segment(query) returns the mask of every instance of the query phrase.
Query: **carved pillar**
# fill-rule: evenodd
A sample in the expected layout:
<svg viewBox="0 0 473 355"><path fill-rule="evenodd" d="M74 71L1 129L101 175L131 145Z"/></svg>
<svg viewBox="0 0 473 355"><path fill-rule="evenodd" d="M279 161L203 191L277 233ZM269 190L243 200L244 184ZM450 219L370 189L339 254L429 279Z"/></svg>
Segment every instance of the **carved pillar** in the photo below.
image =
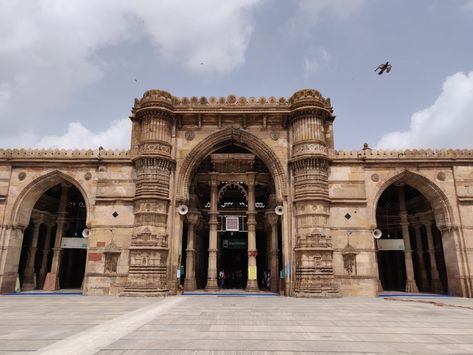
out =
<svg viewBox="0 0 473 355"><path fill-rule="evenodd" d="M36 288L35 269L34 271L37 250L37 246L40 228L42 221L43 220L34 218L32 222L33 222L33 235L31 244L29 249L28 254L26 265L24 273L24 278L22 288L24 291L33 290Z"/></svg>
<svg viewBox="0 0 473 355"><path fill-rule="evenodd" d="M419 292L415 279L414 272L412 257L412 251L410 243L409 228L408 215L406 207L405 197L404 192L404 184L401 183L396 185L398 189L398 196L400 208L400 216L402 231L402 235L404 242L404 254L405 258L406 278L406 292L410 292L415 293Z"/></svg>
<svg viewBox="0 0 473 355"><path fill-rule="evenodd" d="M53 224L47 224L46 227L46 231L45 240L43 246L41 264L39 274L39 278L38 282L41 287L43 286L47 271L47 264L48 260L51 250L51 241Z"/></svg>
<svg viewBox="0 0 473 355"><path fill-rule="evenodd" d="M273 292L279 292L279 261L278 257L279 253L278 246L278 233L277 226L278 216L273 212L267 212L266 217L271 230L270 233L269 254L270 258L269 262L271 279L270 280L270 290Z"/></svg>
<svg viewBox="0 0 473 355"><path fill-rule="evenodd" d="M196 289L195 266L195 259L196 255L195 244L195 231L199 218L199 214L195 212L190 212L187 214L188 226L187 244L186 253L186 266L184 288L187 291L191 291Z"/></svg>
<svg viewBox="0 0 473 355"><path fill-rule="evenodd" d="M248 208L247 212L248 220L247 218L248 232L248 278L246 290L250 291L254 291L258 290L257 275L257 267L256 258L257 254L256 241L256 221L255 198L255 173L247 173L248 193Z"/></svg>
<svg viewBox="0 0 473 355"><path fill-rule="evenodd" d="M168 280L169 274L167 263L169 251L167 227L170 179L176 163L171 156L172 145L171 136L174 119L172 97L169 93L159 90L148 90L143 96L141 100L135 100L131 118L134 125L134 132L133 151L137 153L133 157L137 178L134 202L134 224L131 245L129 249L129 268L128 277L124 291L124 295L165 295L170 292Z"/></svg>
<svg viewBox="0 0 473 355"><path fill-rule="evenodd" d="M297 92L290 98L291 108L289 123L293 138L292 155L290 162L293 175L294 191L294 205L296 234L295 239L295 278L294 291L298 296L311 297L322 297L339 296L339 289L334 277L332 261L333 257L333 251L328 220L330 213L330 201L328 193L328 170L330 162L328 155L328 148L332 145L331 141L327 142L327 136L325 129L333 119L332 110L329 99L323 98L317 90L303 90Z"/></svg>
<svg viewBox="0 0 473 355"><path fill-rule="evenodd" d="M432 280L431 287L432 291L436 293L441 293L443 290L438 271L435 253L435 246L433 240L432 229L433 223L429 220L425 220L424 225L426 229L428 246L428 251L430 260Z"/></svg>
<svg viewBox="0 0 473 355"><path fill-rule="evenodd" d="M421 288L424 292L428 287L428 279L424 261L424 254L422 242L421 225L419 224L415 224L414 226L415 236L417 251L418 262L419 266L420 282Z"/></svg>
<svg viewBox="0 0 473 355"><path fill-rule="evenodd" d="M53 258L51 267L51 271L47 274L45 283L42 289L48 290L52 290L59 289L60 285L59 282L60 268L60 264L62 248L62 239L65 225L66 221L67 209L67 203L69 190L69 186L64 182L61 186L61 194L58 213L56 223L57 227L54 241L53 254Z"/></svg>
<svg viewBox="0 0 473 355"><path fill-rule="evenodd" d="M208 265L208 272L206 289L211 291L218 289L217 278L217 232L218 220L217 222L218 209L217 202L218 204L217 174L212 173L210 182L211 192L210 198L209 225L209 232Z"/></svg>

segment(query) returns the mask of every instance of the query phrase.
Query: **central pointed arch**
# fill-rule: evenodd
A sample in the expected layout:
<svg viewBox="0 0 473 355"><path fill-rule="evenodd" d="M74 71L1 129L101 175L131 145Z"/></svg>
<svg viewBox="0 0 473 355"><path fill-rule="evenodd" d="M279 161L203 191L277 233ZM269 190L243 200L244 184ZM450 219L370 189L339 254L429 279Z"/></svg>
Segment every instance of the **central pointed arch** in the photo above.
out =
<svg viewBox="0 0 473 355"><path fill-rule="evenodd" d="M249 132L236 128L228 128L212 134L195 146L189 153L184 160L178 174L177 195L179 199L187 200L189 196L189 184L195 170L199 165L208 155L222 147L231 144L239 146L247 149L259 157L265 163L269 170L275 183L276 194L278 198L282 200L287 194L287 179L285 170L279 159L270 147L259 138Z"/></svg>

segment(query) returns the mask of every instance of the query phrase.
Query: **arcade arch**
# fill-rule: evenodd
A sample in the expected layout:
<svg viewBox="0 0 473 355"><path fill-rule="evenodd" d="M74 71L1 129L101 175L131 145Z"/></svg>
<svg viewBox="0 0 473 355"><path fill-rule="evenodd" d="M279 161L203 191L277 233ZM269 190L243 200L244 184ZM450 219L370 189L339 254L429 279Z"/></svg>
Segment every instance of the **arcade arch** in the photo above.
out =
<svg viewBox="0 0 473 355"><path fill-rule="evenodd" d="M437 225L433 208L425 196L412 186L403 182L397 182L387 187L381 195L377 203L376 214L377 226L382 232L382 238L377 240L377 251L380 280L384 290L393 291L448 293L447 275L443 250L442 235Z"/></svg>
<svg viewBox="0 0 473 355"><path fill-rule="evenodd" d="M15 243L10 242L6 257L7 264L18 277L22 291L41 289L49 290L81 288L85 270L87 251L87 240L81 235L86 226L89 211L88 204L80 185L72 183L73 179L58 172L42 177L31 184L21 193L14 207L13 219L19 225L25 226L24 231ZM11 283L4 290L13 292Z"/></svg>
<svg viewBox="0 0 473 355"><path fill-rule="evenodd" d="M214 290L218 288L239 288L251 291L259 289L277 292L279 288L279 267L282 257L280 250L282 241L280 222L274 211L276 205L275 184L267 166L259 157L240 145L229 144L214 151L202 160L195 170L189 185L189 211L184 222L182 242L182 254L185 273L181 281L185 290L203 289Z"/></svg>

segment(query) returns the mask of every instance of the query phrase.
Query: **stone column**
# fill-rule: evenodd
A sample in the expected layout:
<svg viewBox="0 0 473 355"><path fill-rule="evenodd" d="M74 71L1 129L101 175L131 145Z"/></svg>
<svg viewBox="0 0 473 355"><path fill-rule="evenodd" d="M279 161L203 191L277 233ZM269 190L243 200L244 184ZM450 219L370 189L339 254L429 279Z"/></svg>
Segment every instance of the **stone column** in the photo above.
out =
<svg viewBox="0 0 473 355"><path fill-rule="evenodd" d="M61 194L58 213L56 224L57 225L54 243L53 252L53 258L52 262L51 271L47 274L45 282L43 289L48 290L54 290L59 289L60 285L59 282L60 268L60 264L62 248L62 239L64 231L64 227L66 222L67 208L67 203L68 197L69 187L65 182L61 186Z"/></svg>
<svg viewBox="0 0 473 355"><path fill-rule="evenodd" d="M42 221L41 219L33 219L33 235L31 244L29 249L28 254L26 265L24 273L24 278L22 288L24 291L33 290L36 288L35 270L34 271L37 250L37 246L40 228Z"/></svg>
<svg viewBox="0 0 473 355"><path fill-rule="evenodd" d="M416 293L419 292L415 279L414 272L412 257L412 251L410 243L409 228L408 216L406 206L404 191L404 184L397 184L398 191L398 195L400 207L400 215L402 231L402 234L404 242L404 254L405 258L406 278L406 292Z"/></svg>
<svg viewBox="0 0 473 355"><path fill-rule="evenodd" d="M257 267L256 258L257 254L256 241L256 221L255 198L255 173L247 173L248 192L248 207L247 214L248 218L247 222L248 228L248 272L247 291L254 291L258 290L257 275ZM252 277L252 273L257 277Z"/></svg>
<svg viewBox="0 0 473 355"><path fill-rule="evenodd" d="M414 226L416 243L419 268L421 290L426 290L428 287L428 279L425 266L424 259L424 254L422 242L421 227L420 223L415 225Z"/></svg>
<svg viewBox="0 0 473 355"><path fill-rule="evenodd" d="M295 270L294 291L298 297L339 297L339 288L334 276L333 263L333 247L329 221L331 201L329 194L328 174L331 161L328 151L333 143L330 139L329 127L334 118L329 99L324 98L317 90L302 90L293 94L289 101L291 105L291 111L288 117L289 130L292 134L292 140L290 166L292 174L294 205L293 209L295 226L294 264L293 270Z"/></svg>
<svg viewBox="0 0 473 355"><path fill-rule="evenodd" d="M195 245L195 230L199 218L199 214L194 212L190 212L187 214L188 226L187 242L186 257L186 266L184 288L187 291L192 291L196 289L195 266L195 258L196 254Z"/></svg>
<svg viewBox="0 0 473 355"><path fill-rule="evenodd" d="M437 266L435 252L435 246L433 240L432 229L432 225L433 225L431 221L424 221L424 225L426 229L427 234L428 250L430 260L431 268L432 281L431 286L433 292L437 293L441 293L443 290L438 271Z"/></svg>
<svg viewBox="0 0 473 355"><path fill-rule="evenodd" d="M136 185L134 201L134 222L129 250L129 268L128 275L124 290L124 295L133 296L155 296L166 295L170 293L170 279L176 280L176 273L178 265L174 265L170 269L168 264L169 248L178 246L170 244L178 238L168 238L168 215L170 200L171 181L175 167L175 160L172 153L173 147L172 130L175 123L174 109L171 93L159 90L147 90L141 99L136 98L131 117L133 124L132 158L136 172ZM177 292L177 281L173 290Z"/></svg>
<svg viewBox="0 0 473 355"><path fill-rule="evenodd" d="M279 252L278 247L278 235L277 226L278 216L273 212L267 212L266 215L269 226L270 224L271 234L269 248L270 262L269 260L270 268L270 273L271 277L270 282L270 290L273 292L279 292L279 261L278 256Z"/></svg>
<svg viewBox="0 0 473 355"><path fill-rule="evenodd" d="M211 191L210 202L211 204L209 214L209 246L208 253L209 251L208 262L208 272L206 290L210 290L210 291L218 289L217 278L217 232L218 220L217 222L218 209L217 202L218 204L217 174L212 173L210 183Z"/></svg>
<svg viewBox="0 0 473 355"><path fill-rule="evenodd" d="M52 230L53 225L51 224L47 224L46 227L46 231L45 240L43 245L41 265L39 273L39 283L42 287L43 286L47 271L47 266L48 260L50 253L51 245L50 247Z"/></svg>

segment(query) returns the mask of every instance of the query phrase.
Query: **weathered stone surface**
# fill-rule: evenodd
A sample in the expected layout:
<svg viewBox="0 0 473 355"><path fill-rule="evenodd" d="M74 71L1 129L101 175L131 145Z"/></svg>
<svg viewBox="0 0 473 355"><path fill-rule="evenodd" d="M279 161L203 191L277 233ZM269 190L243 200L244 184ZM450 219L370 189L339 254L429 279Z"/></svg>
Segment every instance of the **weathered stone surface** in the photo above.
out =
<svg viewBox="0 0 473 355"><path fill-rule="evenodd" d="M178 293L177 269L186 256L182 254L188 223L175 208L181 204L190 204L190 186L201 163L217 149L232 144L246 149L267 167L269 178L261 177L274 185L273 201L285 211L277 222L280 244L272 249L281 259L279 267L283 274L282 290L285 294L302 296L375 295L379 288L376 245L371 232L377 227L376 210L380 195L392 184L402 182L418 190L431 203L433 224L441 231L449 294L472 297L473 243L473 150L433 150L379 151L367 148L357 151L334 151L332 103L315 90L300 90L290 98L250 98L231 96L219 98L177 98L162 90L151 90L135 101L132 113L132 135L130 151L86 150L48 150L0 149L0 292L14 291L19 266L25 228L29 225L33 207L41 195L54 185L65 182L76 187L83 196L87 208L88 252L83 289L85 294L122 294L153 295ZM314 234L331 241L331 246L322 249L307 242ZM238 167L247 173L254 163L246 161ZM196 235L195 247L202 248L200 235ZM231 157L224 170L234 169ZM202 262L197 253L188 260ZM116 256L104 257L111 250ZM205 269L196 265L195 273ZM323 273L319 267L323 259Z"/></svg>

